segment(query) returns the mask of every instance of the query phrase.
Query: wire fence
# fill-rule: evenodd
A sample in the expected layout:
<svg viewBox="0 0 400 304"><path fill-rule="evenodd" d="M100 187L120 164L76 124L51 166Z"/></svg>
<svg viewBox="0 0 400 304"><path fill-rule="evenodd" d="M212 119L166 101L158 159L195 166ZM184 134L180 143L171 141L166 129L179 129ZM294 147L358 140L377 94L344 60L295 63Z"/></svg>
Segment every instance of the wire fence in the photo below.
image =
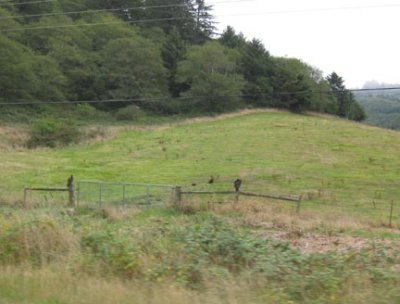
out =
<svg viewBox="0 0 400 304"><path fill-rule="evenodd" d="M385 191L372 191L370 200L364 197L360 200L354 200L354 203L346 204L341 199L329 192L321 191L312 195L306 193L300 196L290 195L282 196L270 195L278 191L270 190L268 195L255 193L259 187L249 187L253 192L217 191L194 191L172 185L165 185L119 182L87 181L83 180L76 183L74 192L76 206L86 206L96 208L102 208L110 206L135 206L140 207L165 206L182 201L187 204L203 202L208 203L235 203L243 205L249 202L259 202L263 204L278 204L283 207L292 209L298 213L320 212L341 218L348 216L382 227L400 228L400 203L394 198L398 196ZM27 188L15 194L8 189L0 187L0 205L15 201L15 205L39 207L58 206L71 206L71 194L63 188Z"/></svg>
<svg viewBox="0 0 400 304"><path fill-rule="evenodd" d="M79 181L76 194L77 206L96 206L100 207L111 206L144 206L165 205L173 202L175 198L175 186L169 185L159 185L135 183L113 182L91 181Z"/></svg>

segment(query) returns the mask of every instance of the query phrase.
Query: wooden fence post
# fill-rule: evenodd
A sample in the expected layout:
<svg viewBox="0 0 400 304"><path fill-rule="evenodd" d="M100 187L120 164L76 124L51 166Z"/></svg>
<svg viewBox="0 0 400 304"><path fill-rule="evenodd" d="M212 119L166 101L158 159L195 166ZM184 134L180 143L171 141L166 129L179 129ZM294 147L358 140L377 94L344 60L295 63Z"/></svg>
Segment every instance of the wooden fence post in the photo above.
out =
<svg viewBox="0 0 400 304"><path fill-rule="evenodd" d="M67 184L69 196L69 205L70 207L74 207L75 205L74 185L73 180L73 176L70 176L67 181Z"/></svg>
<svg viewBox="0 0 400 304"><path fill-rule="evenodd" d="M239 199L240 191L236 191L235 194L235 203L238 203L239 201Z"/></svg>
<svg viewBox="0 0 400 304"><path fill-rule="evenodd" d="M176 186L178 187L175 187L175 204L180 204L182 199L182 188L180 186Z"/></svg>
<svg viewBox="0 0 400 304"><path fill-rule="evenodd" d="M301 195L298 200L297 202L296 211L297 214L300 214L300 211L302 199L302 195Z"/></svg>

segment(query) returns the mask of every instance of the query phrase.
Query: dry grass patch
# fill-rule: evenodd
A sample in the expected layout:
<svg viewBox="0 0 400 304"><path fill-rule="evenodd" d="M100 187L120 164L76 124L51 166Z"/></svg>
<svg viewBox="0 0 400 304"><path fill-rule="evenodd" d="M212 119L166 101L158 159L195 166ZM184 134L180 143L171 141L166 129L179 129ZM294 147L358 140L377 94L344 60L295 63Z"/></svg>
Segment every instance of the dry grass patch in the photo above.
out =
<svg viewBox="0 0 400 304"><path fill-rule="evenodd" d="M245 303L262 303L264 299L274 302L280 299L276 293L265 291L262 299L253 291L254 287L244 280L222 280L217 283L213 277L213 284L207 287L207 291L199 292L182 288L173 283L156 284L148 282L132 280L125 281L112 278L104 278L72 273L66 269L56 266L41 269L19 268L9 267L0 269L0 282L3 293L0 297L0 303L25 303L29 299L30 303L100 304L108 304L165 304L169 303L180 304L190 303L195 304L207 303L211 304L228 303L234 304Z"/></svg>
<svg viewBox="0 0 400 304"><path fill-rule="evenodd" d="M64 262L75 256L79 255L80 249L80 239L78 235L74 234L70 227L65 227L61 224L50 217L29 218L10 215L1 221L0 240L0 262L8 264L30 264L40 266L55 262Z"/></svg>
<svg viewBox="0 0 400 304"><path fill-rule="evenodd" d="M363 237L355 237L343 234L347 231L353 231L357 230L386 232L373 223L367 220L364 221L338 210L333 207L328 210L318 211L305 210L298 214L295 211L295 207L287 203L265 202L251 201L237 203L233 202L217 203L206 203L196 202L184 203L179 207L184 213L191 214L201 211L211 211L217 214L224 215L241 215L238 217L234 216L230 218L235 224L256 229L256 234L263 238L282 240L286 241L292 246L299 249L304 253L308 254L317 252L324 253L332 251L339 252L354 250L358 251L374 244L385 245L391 247L395 250L400 250L400 244L390 241L386 241L381 239L375 240ZM396 230L390 230L390 233L396 233Z"/></svg>
<svg viewBox="0 0 400 304"><path fill-rule="evenodd" d="M17 151L25 150L25 144L29 137L29 134L27 128L19 125L7 126L9 125L0 125L0 152L4 152Z"/></svg>
<svg viewBox="0 0 400 304"><path fill-rule="evenodd" d="M108 127L100 126L89 126L91 127L87 127L83 128L82 133L82 138L81 143L91 143L102 142L106 141L111 140L117 137L120 132L125 130L127 128L115 126L106 126Z"/></svg>

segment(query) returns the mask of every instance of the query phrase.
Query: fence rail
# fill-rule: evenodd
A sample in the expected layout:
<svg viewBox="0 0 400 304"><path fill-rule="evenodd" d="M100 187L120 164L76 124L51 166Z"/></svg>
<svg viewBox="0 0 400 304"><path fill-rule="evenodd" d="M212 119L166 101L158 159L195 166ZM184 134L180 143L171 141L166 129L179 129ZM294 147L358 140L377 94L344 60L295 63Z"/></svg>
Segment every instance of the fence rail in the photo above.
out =
<svg viewBox="0 0 400 304"><path fill-rule="evenodd" d="M56 192L68 192L69 197L68 201L70 206L74 206L75 204L75 195L73 181L73 177L71 176L68 180L67 184L68 188L48 188L40 187L42 188L25 187L24 190L24 196L23 200L25 205L27 202L28 192L51 192L49 193Z"/></svg>
<svg viewBox="0 0 400 304"><path fill-rule="evenodd" d="M180 187L177 187L176 190L177 194L176 195L178 203L182 200L182 195L235 195L235 201L239 203L239 197L242 196L252 197L265 198L276 200L287 201L296 203L296 212L299 214L301 206L302 196L293 196L293 197L285 195L274 195L262 194L252 193L240 191L182 191Z"/></svg>
<svg viewBox="0 0 400 304"><path fill-rule="evenodd" d="M243 191L188 191L184 190L179 186L159 184L93 181L87 180L78 181L76 191L74 190L73 176L67 179L67 187L24 187L24 202L27 203L29 192L49 192L51 197L53 192L64 192L68 193L68 202L70 207L75 206L75 194L76 196L76 205L87 205L91 206L96 205L100 207L108 205L134 205L138 206L163 205L170 203L178 204L182 202L185 196L195 196L210 195L215 196L232 195L235 202L239 202L239 197L253 197L292 202L296 204L296 212L300 213L304 196L262 194ZM325 207L338 209L348 214L355 213L362 215L368 209L373 210L374 216L389 227L397 226L400 219L394 200L382 202L382 200L374 198L370 204L337 205L332 202L322 202L306 204L303 207L316 207L320 208ZM46 195L45 199L47 203Z"/></svg>

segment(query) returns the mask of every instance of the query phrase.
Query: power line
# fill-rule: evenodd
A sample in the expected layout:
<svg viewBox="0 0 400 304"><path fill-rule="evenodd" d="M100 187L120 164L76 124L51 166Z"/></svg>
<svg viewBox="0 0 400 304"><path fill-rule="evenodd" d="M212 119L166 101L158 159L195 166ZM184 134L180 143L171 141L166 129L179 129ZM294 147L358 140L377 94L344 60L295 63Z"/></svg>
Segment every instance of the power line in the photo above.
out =
<svg viewBox="0 0 400 304"><path fill-rule="evenodd" d="M46 29L61 28L84 27L104 25L123 24L148 23L146 22L150 22L169 21L180 20L190 20L193 18L191 17L172 17L168 18L158 18L146 19L131 21L114 21L104 22L92 23L70 24L65 24L57 26L40 26L32 27L12 28L10 29L0 30L0 34L2 32L13 32L31 30L39 30Z"/></svg>
<svg viewBox="0 0 400 304"><path fill-rule="evenodd" d="M162 97L142 98L120 99L91 100L86 100L76 101L72 100L54 101L30 102L26 101L22 102L8 102L4 103L0 102L0 106L16 106L39 105L47 105L78 104L94 104L109 103L148 102L152 102L175 99L182 100L202 98L217 97L254 97L259 95L253 94L227 94L225 95L214 96L212 95L204 95L181 97L171 98L173 97ZM297 91L275 92L271 93L272 95L279 96L285 95L304 94L333 94L337 92L344 92L342 93L350 92L377 91L400 90L400 87L391 87L387 88L382 88L360 89L347 89L339 91L334 91L330 90L324 91L311 91L307 90L303 91ZM242 90L231 90L230 92L240 91Z"/></svg>
<svg viewBox="0 0 400 304"><path fill-rule="evenodd" d="M70 24L42 26L27 27L17 28L12 28L0 30L0 32L13 32L29 30L54 29L52 28L66 28L75 27L92 26L107 25L129 23L129 24L142 23L153 22L166 21L189 20L193 17L171 17L169 18L153 18L138 20L122 21L102 22L89 23L75 24ZM233 16L231 17L248 16L257 15L280 14L297 13L318 12L323 11L346 10L360 9L383 8L387 8L400 7L400 4L394 4L390 5L386 5L362 6L322 8L311 9L297 10L275 11L265 12L247 13L219 15L212 16L216 18L221 17L226 17ZM233 2L242 2L248 0L238 0ZM123 10L122 8L117 10Z"/></svg>
<svg viewBox="0 0 400 304"><path fill-rule="evenodd" d="M2 103L0 101L0 106L8 105L6 106L15 105L51 105L74 104L92 104L111 103L146 102L153 102L157 101L170 100L174 98L168 97L155 97L153 98L143 98L121 99L117 99L97 100L75 101L66 100L62 101L55 101L33 102L22 102L10 103L12 102ZM203 98L210 97L208 94L203 96L177 97L173 99L187 100L185 99ZM221 95L218 97L239 97L244 96L241 94L237 94L233 95Z"/></svg>
<svg viewBox="0 0 400 304"><path fill-rule="evenodd" d="M88 14L106 12L113 12L117 11L134 10L145 9L162 8L179 7L183 7L186 5L182 4L172 4L168 5L148 6L120 8L103 9L91 10L72 11L68 12L50 13L41 14L23 15L13 16L1 17L0 20L9 19L31 18L36 17L45 17L52 16L65 15L84 14Z"/></svg>
<svg viewBox="0 0 400 304"><path fill-rule="evenodd" d="M0 5L5 4L11 3L13 4L11 5L17 6L24 5L37 4L53 2L55 2L58 0L42 0L38 1L34 1L18 3L13 3L15 1L6 1L0 2Z"/></svg>
<svg viewBox="0 0 400 304"><path fill-rule="evenodd" d="M349 6L338 7L320 8L301 9L291 10L285 10L269 11L250 13L229 14L223 15L218 16L220 17L228 17L233 16L231 17L240 16L265 15L274 14L284 14L305 13L322 12L337 11L350 10L365 9L388 8L400 7L400 4L396 3L398 4L385 4L371 5Z"/></svg>
<svg viewBox="0 0 400 304"><path fill-rule="evenodd" d="M389 87L385 88L373 88L357 89L353 89L347 91L356 92L373 91L378 91L395 90L400 90L400 87Z"/></svg>
<svg viewBox="0 0 400 304"><path fill-rule="evenodd" d="M128 7L112 8L106 9L86 10L63 12L48 13L38 14L24 15L12 16L0 17L0 20L13 19L31 18L36 17L43 17L63 15L87 14L106 12L126 11L131 10L143 10L159 8L187 7L187 4L181 4L177 3L175 4L158 5L150 6L140 6ZM238 3L245 2L252 2L256 0L231 0L229 1L221 1L216 4Z"/></svg>

